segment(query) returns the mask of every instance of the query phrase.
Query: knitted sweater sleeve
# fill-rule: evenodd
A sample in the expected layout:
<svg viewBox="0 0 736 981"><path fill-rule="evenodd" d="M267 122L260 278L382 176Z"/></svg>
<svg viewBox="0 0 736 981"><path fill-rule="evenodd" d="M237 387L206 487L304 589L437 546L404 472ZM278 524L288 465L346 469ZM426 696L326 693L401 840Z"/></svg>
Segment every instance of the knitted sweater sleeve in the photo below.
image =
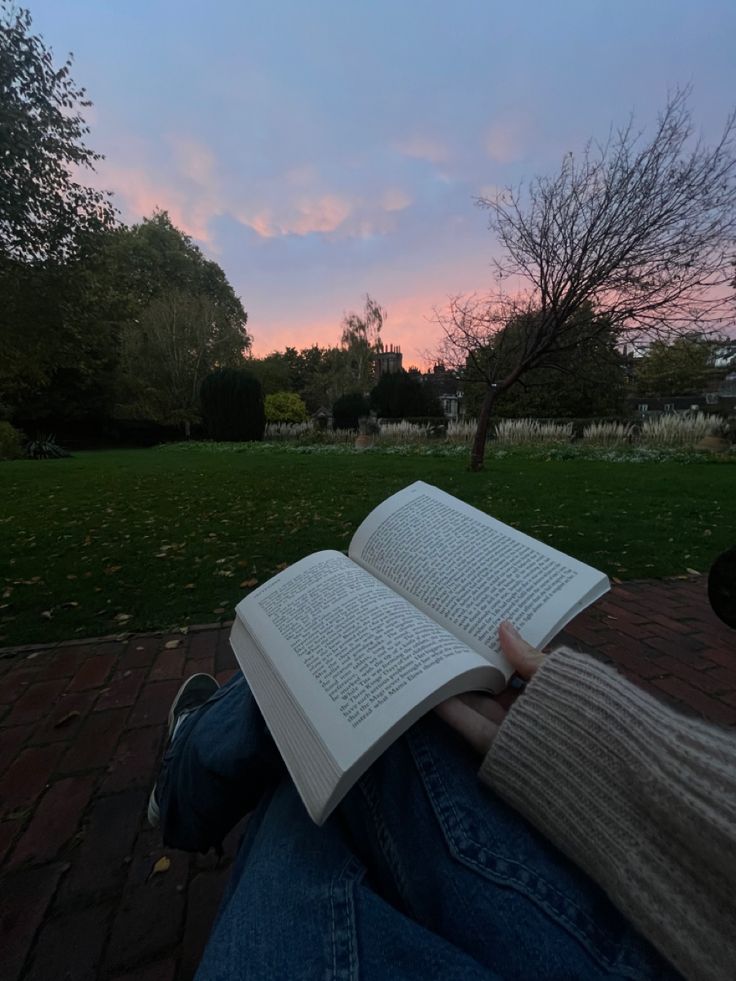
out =
<svg viewBox="0 0 736 981"><path fill-rule="evenodd" d="M736 977L736 733L694 720L665 706L592 657L562 648L549 656L509 712L481 766L480 776L602 887L617 906L648 940L687 978L720 980Z"/></svg>

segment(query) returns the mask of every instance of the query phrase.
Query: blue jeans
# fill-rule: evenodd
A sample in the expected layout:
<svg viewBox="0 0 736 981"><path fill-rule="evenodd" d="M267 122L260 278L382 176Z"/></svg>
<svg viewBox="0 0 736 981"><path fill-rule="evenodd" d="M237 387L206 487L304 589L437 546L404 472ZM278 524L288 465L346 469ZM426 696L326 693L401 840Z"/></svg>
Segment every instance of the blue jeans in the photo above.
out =
<svg viewBox="0 0 736 981"><path fill-rule="evenodd" d="M362 979L464 979L674 979L680 977L629 924L596 885L476 778L478 761L461 739L432 714L422 719L368 770L321 829L311 822L281 762L245 680L239 675L183 722L167 752L158 785L162 831L167 845L200 852L218 843L243 815L254 807L197 976L200 981L232 979Z"/></svg>

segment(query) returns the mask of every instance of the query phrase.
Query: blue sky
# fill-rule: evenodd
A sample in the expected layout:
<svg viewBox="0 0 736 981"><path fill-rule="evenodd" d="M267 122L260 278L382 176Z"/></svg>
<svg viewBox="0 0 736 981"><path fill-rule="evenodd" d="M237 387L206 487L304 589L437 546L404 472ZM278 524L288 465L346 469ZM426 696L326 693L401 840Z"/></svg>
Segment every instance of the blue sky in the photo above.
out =
<svg viewBox="0 0 736 981"><path fill-rule="evenodd" d="M651 121L674 85L693 84L693 115L707 138L714 138L736 96L736 2L722 0L608 0L520 0L514 5L494 2L415 0L361 2L214 0L207 4L185 0L28 0L36 29L53 46L57 61L74 51L73 75L92 98L90 146L106 155L95 181L112 190L124 220L136 221L159 205L222 266L245 304L258 355L283 346L337 342L343 313L360 307L367 291L389 311L384 340L401 344L406 363L420 363L440 339L431 314L449 295L488 287L494 242L475 197L494 188L556 169L563 154L635 112L642 125Z"/></svg>

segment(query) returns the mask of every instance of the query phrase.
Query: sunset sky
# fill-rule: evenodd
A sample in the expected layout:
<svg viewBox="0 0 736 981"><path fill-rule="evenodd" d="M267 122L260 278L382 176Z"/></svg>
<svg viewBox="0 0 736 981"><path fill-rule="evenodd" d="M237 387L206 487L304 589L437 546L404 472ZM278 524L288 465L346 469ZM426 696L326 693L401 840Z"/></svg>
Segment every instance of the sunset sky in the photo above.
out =
<svg viewBox="0 0 736 981"><path fill-rule="evenodd" d="M244 302L257 355L292 345L337 343L344 312L359 309L367 291L389 311L383 340L401 345L405 364L420 363L437 347L439 332L431 317L449 295L488 287L494 242L475 198L500 186L556 169L562 156L635 112L642 125L651 121L674 85L693 84L692 108L706 138L714 139L736 95L736 3L732 0L517 0L516 4L469 0L380 0L358 3L347 0L199 0L28 0L35 28L54 49L57 62L74 51L74 78L92 98L90 146L106 155L94 181L112 190L123 219L132 223L160 206L222 267Z"/></svg>

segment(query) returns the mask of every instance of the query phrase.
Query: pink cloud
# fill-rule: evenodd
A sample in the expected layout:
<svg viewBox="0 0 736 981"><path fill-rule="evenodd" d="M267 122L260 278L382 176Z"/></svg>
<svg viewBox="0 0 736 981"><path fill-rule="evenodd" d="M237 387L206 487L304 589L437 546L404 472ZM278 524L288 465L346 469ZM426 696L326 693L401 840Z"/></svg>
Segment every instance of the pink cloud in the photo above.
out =
<svg viewBox="0 0 736 981"><path fill-rule="evenodd" d="M215 183L214 171L216 163L214 155L208 147L191 138L176 134L169 134L167 139L173 150L174 160L179 172L196 184L202 187L211 189Z"/></svg>
<svg viewBox="0 0 736 981"><path fill-rule="evenodd" d="M412 198L403 190L396 188L390 188L384 192L380 199L380 203L383 209L388 212L394 212L403 210L410 206L412 202Z"/></svg>
<svg viewBox="0 0 736 981"><path fill-rule="evenodd" d="M170 181L162 181L138 167L113 166L106 163L99 165L99 184L114 192L114 201L128 221L137 221L152 214L156 208L168 211L173 223L193 238L217 251L209 229L209 222L218 212L216 204L205 196L188 193Z"/></svg>
<svg viewBox="0 0 736 981"><path fill-rule="evenodd" d="M245 211L238 215L240 221L254 230L262 237L271 238L290 234L303 236L314 233L330 233L340 228L353 211L354 204L341 195L331 193L326 193L313 197L300 197L291 203L286 202L276 207L261 209L254 214Z"/></svg>
<svg viewBox="0 0 736 981"><path fill-rule="evenodd" d="M527 128L524 122L520 120L501 120L491 125L485 137L485 146L487 154L492 161L504 164L512 163L522 158L524 154Z"/></svg>
<svg viewBox="0 0 736 981"><path fill-rule="evenodd" d="M420 134L415 134L397 142L395 146L399 153L407 157L424 160L431 163L437 164L445 162L449 157L449 151L446 145L436 138Z"/></svg>

